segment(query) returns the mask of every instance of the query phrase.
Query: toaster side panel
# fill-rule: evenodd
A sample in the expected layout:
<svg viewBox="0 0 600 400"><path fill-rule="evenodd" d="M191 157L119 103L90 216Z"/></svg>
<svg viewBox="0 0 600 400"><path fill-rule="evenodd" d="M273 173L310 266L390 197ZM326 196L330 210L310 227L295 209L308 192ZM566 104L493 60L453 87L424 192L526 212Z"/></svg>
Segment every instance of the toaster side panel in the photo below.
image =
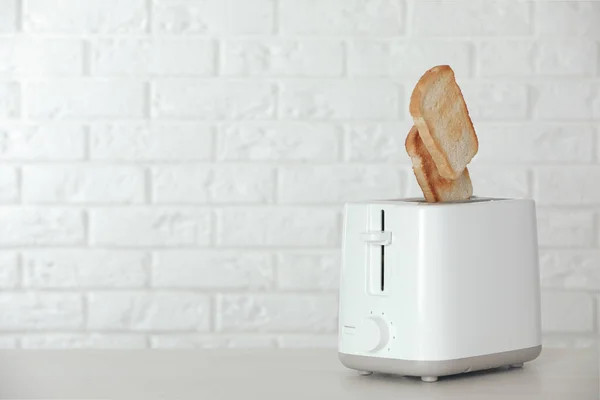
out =
<svg viewBox="0 0 600 400"><path fill-rule="evenodd" d="M426 318L427 327L423 329L421 360L444 360L478 356L535 347L541 345L541 329L539 275L536 220L534 202L526 200L509 201L472 204L468 207L433 207L423 214L422 227L423 246L428 248L422 252L418 262L421 309Z"/></svg>

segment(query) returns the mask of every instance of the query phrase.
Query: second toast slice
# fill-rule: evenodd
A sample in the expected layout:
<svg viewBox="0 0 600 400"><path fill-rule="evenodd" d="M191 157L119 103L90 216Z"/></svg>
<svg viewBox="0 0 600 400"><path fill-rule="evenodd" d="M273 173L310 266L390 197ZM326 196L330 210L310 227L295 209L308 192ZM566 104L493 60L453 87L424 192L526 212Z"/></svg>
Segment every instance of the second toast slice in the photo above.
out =
<svg viewBox="0 0 600 400"><path fill-rule="evenodd" d="M457 179L451 180L443 178L439 173L419 134L417 127L413 125L406 139L405 146L408 153L412 161L414 174L427 202L435 202L467 200L472 196L473 190L468 170L466 167Z"/></svg>

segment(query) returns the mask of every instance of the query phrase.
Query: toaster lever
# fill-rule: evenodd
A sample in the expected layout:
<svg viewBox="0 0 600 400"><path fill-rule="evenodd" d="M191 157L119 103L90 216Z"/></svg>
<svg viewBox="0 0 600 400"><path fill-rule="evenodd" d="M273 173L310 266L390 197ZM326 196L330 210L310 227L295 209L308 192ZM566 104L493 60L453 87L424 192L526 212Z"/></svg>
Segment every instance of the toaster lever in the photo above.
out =
<svg viewBox="0 0 600 400"><path fill-rule="evenodd" d="M370 232L365 232L361 234L362 239L366 242L371 245L384 246L391 244L392 237L391 232L387 231L368 231Z"/></svg>

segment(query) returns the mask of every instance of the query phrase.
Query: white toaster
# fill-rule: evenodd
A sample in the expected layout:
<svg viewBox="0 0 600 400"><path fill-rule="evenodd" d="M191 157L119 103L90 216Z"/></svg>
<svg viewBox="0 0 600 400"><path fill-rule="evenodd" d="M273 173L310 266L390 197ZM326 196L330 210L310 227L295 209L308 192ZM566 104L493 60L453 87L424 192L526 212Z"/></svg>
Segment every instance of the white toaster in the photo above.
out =
<svg viewBox="0 0 600 400"><path fill-rule="evenodd" d="M339 357L342 364L363 374L378 372L420 377L424 381L435 381L441 376L505 366L522 367L523 363L535 359L541 352L541 318L536 216L534 201L526 199L475 198L465 202L427 203L422 199L406 199L353 203L345 205L339 312Z"/></svg>

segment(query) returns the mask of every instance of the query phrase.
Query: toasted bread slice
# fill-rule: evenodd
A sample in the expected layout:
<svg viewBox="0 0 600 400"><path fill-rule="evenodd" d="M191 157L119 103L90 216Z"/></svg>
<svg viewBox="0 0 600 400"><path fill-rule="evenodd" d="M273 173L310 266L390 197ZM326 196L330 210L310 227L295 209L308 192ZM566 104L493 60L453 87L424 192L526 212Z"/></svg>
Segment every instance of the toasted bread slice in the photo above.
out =
<svg viewBox="0 0 600 400"><path fill-rule="evenodd" d="M478 140L461 91L455 80L454 72L448 65L442 65L430 69L420 78L411 95L409 110L418 129L419 133L441 176L447 179L457 179L478 151Z"/></svg>
<svg viewBox="0 0 600 400"><path fill-rule="evenodd" d="M433 202L468 200L472 196L473 190L469 174L468 169L464 167L463 171L456 180L449 180L441 177L437 170L436 166L426 148L421 138L417 127L413 125L406 139L405 146L413 164L413 170L418 183L422 190L426 201Z"/></svg>

